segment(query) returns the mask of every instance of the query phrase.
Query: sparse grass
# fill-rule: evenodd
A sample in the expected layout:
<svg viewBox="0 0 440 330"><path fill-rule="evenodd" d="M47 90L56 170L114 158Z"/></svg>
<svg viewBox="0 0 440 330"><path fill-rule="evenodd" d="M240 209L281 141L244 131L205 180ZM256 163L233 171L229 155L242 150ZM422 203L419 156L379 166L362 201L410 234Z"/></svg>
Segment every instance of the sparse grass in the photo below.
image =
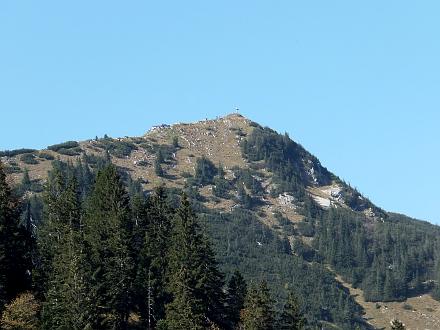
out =
<svg viewBox="0 0 440 330"><path fill-rule="evenodd" d="M188 124L177 124L166 129L150 131L147 135L141 137L118 139L109 138L80 142L70 141L50 146L50 150L36 153L40 159L51 159L46 153L63 161L70 161L74 162L81 157L87 157L89 162L93 163L92 157L97 159L103 156L106 144L112 145L117 144L122 146L122 152L118 154L117 147L110 151L112 162L121 167L127 168L134 179L142 179L144 189L150 190L163 183L172 188L183 188L187 179L192 177L194 171L195 159L206 155L215 165L222 163L228 175L232 173L228 170L235 165L245 169L249 164L242 158L240 147L240 139L234 131L230 131L229 127L235 127L248 135L253 128L249 125L249 121L240 116L234 116ZM28 168L31 179L40 179L45 180L48 171L51 167L51 161L43 161ZM163 148L165 159L164 169L167 175L160 179L155 175L153 166L155 153L158 148ZM25 168L21 161L17 166L12 168L9 175L13 182L19 183L21 179L20 167ZM222 199L215 206L227 210L234 204L228 200ZM200 193L206 197L212 196L212 191L203 191ZM173 137L178 137L178 149L173 144Z"/></svg>
<svg viewBox="0 0 440 330"><path fill-rule="evenodd" d="M381 329L388 329L390 321L395 318L400 320L406 325L407 329L440 329L440 313L437 312L440 310L440 303L427 294L407 299L404 305L398 302L387 302L386 305L379 303L365 302L362 290L353 287L348 283L344 282L340 276L336 276L337 280L350 290L351 294L360 305L364 308L365 312L364 319L376 328Z"/></svg>

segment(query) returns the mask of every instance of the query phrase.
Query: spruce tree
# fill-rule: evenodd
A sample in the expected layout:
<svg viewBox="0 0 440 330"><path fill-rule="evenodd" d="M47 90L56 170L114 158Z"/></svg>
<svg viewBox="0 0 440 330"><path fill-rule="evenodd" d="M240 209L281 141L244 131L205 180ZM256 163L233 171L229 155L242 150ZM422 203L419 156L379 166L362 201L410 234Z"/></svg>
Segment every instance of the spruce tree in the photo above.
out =
<svg viewBox="0 0 440 330"><path fill-rule="evenodd" d="M97 317L95 310L89 298L89 284L87 280L89 274L85 260L82 228L81 223L81 213L78 188L76 178L72 178L57 198L57 204L64 213L58 215L63 217L58 224L61 227L57 229L62 233L57 244L52 261L51 272L49 275L48 290L46 294L46 300L43 306L42 317L44 327L54 329L83 329L91 326Z"/></svg>
<svg viewBox="0 0 440 330"><path fill-rule="evenodd" d="M78 186L80 194L80 197L82 201L86 199L87 196L90 192L90 190L92 186L94 178L94 176L87 163L87 157L84 153L82 160L80 159L77 160L75 168L75 176L78 182Z"/></svg>
<svg viewBox="0 0 440 330"><path fill-rule="evenodd" d="M179 140L177 136L173 136L172 140L172 144L175 150L176 149L180 147L179 144Z"/></svg>
<svg viewBox="0 0 440 330"><path fill-rule="evenodd" d="M217 169L213 163L207 157L203 156L202 158L198 158L196 161L195 173L194 177L197 182L201 185L205 185L212 184L214 178L217 173Z"/></svg>
<svg viewBox="0 0 440 330"><path fill-rule="evenodd" d="M18 193L21 195L22 195L31 189L31 180L29 174L29 170L26 168L25 167L23 174L22 181L21 179L20 185L18 189Z"/></svg>
<svg viewBox="0 0 440 330"><path fill-rule="evenodd" d="M218 197L227 198L229 197L228 191L230 190L230 183L224 178L225 174L224 167L220 164L219 163L217 174L214 178L214 181L213 194Z"/></svg>
<svg viewBox="0 0 440 330"><path fill-rule="evenodd" d="M48 279L53 270L53 260L58 251L62 250L62 241L65 237L68 230L68 223L66 219L70 218L69 210L65 208L64 201L61 197L66 188L66 179L58 162L53 162L53 169L49 173L48 178L43 195L43 217L41 225L37 229L37 250L36 265L33 276L35 288L40 296L48 291Z"/></svg>
<svg viewBox="0 0 440 330"><path fill-rule="evenodd" d="M166 318L159 322L159 329L176 330L186 329L199 330L206 329L208 325L201 309L202 302L195 297L190 288L187 288L180 284L181 285L175 285L173 301L166 306ZM176 276L174 280L182 283L186 281L186 274L181 274L181 276Z"/></svg>
<svg viewBox="0 0 440 330"><path fill-rule="evenodd" d="M222 178L225 178L223 177L227 174L226 173L224 169L223 164L219 163L218 166L217 175Z"/></svg>
<svg viewBox="0 0 440 330"><path fill-rule="evenodd" d="M134 231L136 233L135 240L141 240L139 248L136 277L136 298L137 302L143 322L147 328L154 327L157 321L164 318L165 314L165 305L168 301L168 295L166 291L166 279L168 267L168 261L167 257L170 244L171 226L171 210L167 202L167 197L164 187L159 187L148 201L140 210Z"/></svg>
<svg viewBox="0 0 440 330"><path fill-rule="evenodd" d="M200 230L196 217L190 206L190 203L184 195L181 204L176 213L169 259L169 278L168 289L173 299L166 307L166 317L164 322L169 329L182 329L188 327L192 329L201 329L209 326L220 325L225 322L224 317L223 304L224 298L222 290L223 282L222 276L218 269L211 246Z"/></svg>
<svg viewBox="0 0 440 330"><path fill-rule="evenodd" d="M227 291L226 304L227 311L228 315L228 319L231 325L231 328L235 328L239 322L240 318L240 311L244 308L244 304L247 292L247 286L245 281L240 272L236 270L230 279L228 283Z"/></svg>
<svg viewBox="0 0 440 330"><path fill-rule="evenodd" d="M25 229L19 225L20 218L19 211L20 209L18 203L12 196L11 190L6 181L6 176L4 172L2 163L0 161L0 310L4 308L4 304L8 302L18 294L29 287L30 281L28 274L31 268L30 259L30 235Z"/></svg>
<svg viewBox="0 0 440 330"><path fill-rule="evenodd" d="M266 281L262 281L257 288L254 284L248 292L245 302L245 307L241 313L241 324L245 330L269 330L274 329L274 315L273 306L274 302L271 297Z"/></svg>
<svg viewBox="0 0 440 330"><path fill-rule="evenodd" d="M160 177L163 177L164 175L164 171L163 171L161 163L157 157L154 162L154 166L155 174Z"/></svg>
<svg viewBox="0 0 440 330"><path fill-rule="evenodd" d="M299 304L297 299L293 292L289 292L288 299L284 306L284 307L279 319L277 329L284 330L299 330L304 328L305 322L304 318L301 313Z"/></svg>
<svg viewBox="0 0 440 330"><path fill-rule="evenodd" d="M96 182L90 197L87 202L85 221L85 236L92 274L92 291L95 295L93 303L100 308L100 324L110 328L122 328L126 326L130 309L130 300L131 296L133 263L130 251L130 236L132 226L129 215L129 199L117 171L116 166L108 165L97 173Z"/></svg>
<svg viewBox="0 0 440 330"><path fill-rule="evenodd" d="M245 187L243 186L245 185L240 182L239 184L238 182L238 200L241 205L245 208L247 209L251 209L253 205L253 201L251 196L247 193Z"/></svg>
<svg viewBox="0 0 440 330"><path fill-rule="evenodd" d="M196 269L198 272L198 280L196 294L202 300L206 318L211 325L215 325L223 327L227 324L226 316L227 314L225 307L225 295L223 290L224 282L223 274L218 270L218 263L215 257L215 253L211 245L211 243L207 235L204 232L201 236L201 241L198 245L199 264Z"/></svg>
<svg viewBox="0 0 440 330"><path fill-rule="evenodd" d="M440 301L440 276L439 276L432 293L432 297L435 299Z"/></svg>
<svg viewBox="0 0 440 330"><path fill-rule="evenodd" d="M156 153L156 161L160 164L161 164L165 161L163 153L161 149L158 149Z"/></svg>
<svg viewBox="0 0 440 330"><path fill-rule="evenodd" d="M383 295L384 301L391 301L395 299L396 298L395 287L395 283L393 271L392 269L386 269L385 272L384 293Z"/></svg>

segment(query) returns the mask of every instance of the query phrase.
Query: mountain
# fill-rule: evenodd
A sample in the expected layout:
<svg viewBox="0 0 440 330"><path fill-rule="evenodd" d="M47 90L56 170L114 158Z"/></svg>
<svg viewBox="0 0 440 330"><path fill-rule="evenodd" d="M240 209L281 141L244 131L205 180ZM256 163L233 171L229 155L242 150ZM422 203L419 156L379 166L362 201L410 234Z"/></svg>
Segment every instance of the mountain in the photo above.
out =
<svg viewBox="0 0 440 330"><path fill-rule="evenodd" d="M102 163L110 161L116 165L125 178L130 193L151 192L155 187L165 185L172 196L184 190L191 198L193 206L214 244L223 272L230 275L238 268L249 282L267 279L279 307L286 300L284 288L293 288L299 295L310 326L349 328L387 327L392 318L397 317L409 326L415 324L434 329L440 327L440 319L437 314L440 304L431 298L429 294L436 296L440 267L440 227L383 210L323 166L318 159L289 137L254 122L238 114L232 114L224 117L192 123L163 124L152 127L143 137L110 138L106 136L82 142L70 141L50 146L45 150L24 149L0 152L10 182L16 186L16 192L25 200L32 224L37 226L41 217L41 204L38 197L54 163L73 167L85 195L92 179L92 171ZM421 301L430 306L421 310Z"/></svg>

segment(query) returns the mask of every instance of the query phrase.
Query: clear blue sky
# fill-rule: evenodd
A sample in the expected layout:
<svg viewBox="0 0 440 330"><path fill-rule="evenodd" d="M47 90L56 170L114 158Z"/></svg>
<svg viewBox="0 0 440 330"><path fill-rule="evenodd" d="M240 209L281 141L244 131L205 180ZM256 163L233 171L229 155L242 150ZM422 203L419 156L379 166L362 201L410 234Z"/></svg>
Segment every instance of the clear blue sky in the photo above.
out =
<svg viewBox="0 0 440 330"><path fill-rule="evenodd" d="M41 148L60 141L84 139L107 133L112 136L141 135L153 124L196 120L228 113L237 105L245 116L290 135L321 159L322 163L384 208L439 223L440 97L440 3L436 1L159 1L32 1L2 0L0 4L0 150L26 147Z"/></svg>

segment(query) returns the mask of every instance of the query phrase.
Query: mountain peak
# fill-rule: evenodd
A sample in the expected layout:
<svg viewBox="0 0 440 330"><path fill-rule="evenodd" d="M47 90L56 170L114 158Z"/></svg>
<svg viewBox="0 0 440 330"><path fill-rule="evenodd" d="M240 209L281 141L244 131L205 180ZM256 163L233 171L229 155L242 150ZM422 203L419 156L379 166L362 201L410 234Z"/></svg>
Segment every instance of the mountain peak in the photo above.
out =
<svg viewBox="0 0 440 330"><path fill-rule="evenodd" d="M191 123L178 123L171 125L164 124L153 126L143 137L152 144L161 145L170 144L173 138L177 138L180 148L173 154L177 163L174 169L182 171L187 171L191 173L194 171L195 161L198 157L206 156L216 165L221 164L227 168L235 166L245 166L245 160L243 159L240 147L241 143L252 131L251 121L236 113L232 113L225 116L212 119L206 119Z"/></svg>
<svg viewBox="0 0 440 330"><path fill-rule="evenodd" d="M247 118L238 112L233 112L228 114L223 118L236 119L245 119Z"/></svg>
<svg viewBox="0 0 440 330"><path fill-rule="evenodd" d="M325 168L318 159L289 137L256 123L235 112L224 116L187 123L163 124L155 125L141 137L111 138L107 136L80 142L70 141L50 146L45 150L24 149L1 152L0 156L8 176L25 198L40 195L54 159L66 164L54 164L60 168L71 167L72 173L91 173L110 160L122 174L132 193L150 192L157 186L166 186L173 195L185 191L202 211L205 220L212 216L210 225L218 226L215 231L220 244L228 241L228 261L231 246L240 244L238 260L243 260L243 239L252 243L250 262L259 262L254 254L275 249L266 265L283 265L280 273L284 273L287 255L293 254L297 261L289 265L304 270L309 263L323 264L318 273L310 267L307 274L299 273L297 278L307 278L318 283L328 283L330 273L326 270L327 264L349 280L355 280L366 289L365 294L372 300L387 299L401 299L413 291L412 285L418 281L432 281L433 265L438 264L432 253L424 260L421 275L413 270L420 265L399 266L400 254L403 248L411 249L403 255L406 260L414 260L413 255L421 254L417 245L422 238L421 247L429 246L428 251L434 251L440 230L426 224L385 212ZM377 289L385 286L380 282L396 269L389 281L402 274L397 286L390 282L390 288L408 288L408 292L382 292ZM406 237L410 244L400 244L401 237ZM323 276L326 271L327 280L322 282L317 276ZM373 312L377 314L377 304L371 303ZM308 262L303 267L297 262L302 259ZM318 287L316 292L333 292ZM310 291L311 285L304 285ZM385 249L375 249L383 245Z"/></svg>
<svg viewBox="0 0 440 330"><path fill-rule="evenodd" d="M128 170L133 179L141 180L145 189L150 190L158 185L165 184L171 187L182 188L186 186L188 175L194 175L198 159L206 157L216 166L221 165L229 175L235 175L231 169L238 168L242 169L259 168L249 172L264 185L263 195L273 195L273 188L280 189L273 178L273 171L267 167L269 163L281 165L282 160L278 157L287 157L287 163L282 166L295 167L296 175L295 180L299 180L309 194L320 207L340 206L362 212L370 218L375 219L382 217L381 211L355 191L346 185L325 169L316 158L295 142L269 129L265 129L237 112L210 119L206 119L191 123L159 124L152 127L142 137L108 138L90 140L77 143L72 141L49 147L43 151L33 150L4 159L10 173L10 178L17 184L23 176L23 169L27 167L31 179L45 182L51 159L73 162L85 156L99 156L109 151L113 164ZM250 159L249 155L245 155L242 147L249 142L254 143L263 143L259 146L253 145L251 152L256 148L266 149L257 159ZM158 149L165 153L166 161L161 165L166 176L157 176L155 166ZM283 190L269 201L266 197L261 196L263 203L279 205L284 199L283 194L288 190ZM289 204L285 211L296 216ZM212 195L208 190L209 186L204 193L208 197ZM282 147L286 150L277 150Z"/></svg>

